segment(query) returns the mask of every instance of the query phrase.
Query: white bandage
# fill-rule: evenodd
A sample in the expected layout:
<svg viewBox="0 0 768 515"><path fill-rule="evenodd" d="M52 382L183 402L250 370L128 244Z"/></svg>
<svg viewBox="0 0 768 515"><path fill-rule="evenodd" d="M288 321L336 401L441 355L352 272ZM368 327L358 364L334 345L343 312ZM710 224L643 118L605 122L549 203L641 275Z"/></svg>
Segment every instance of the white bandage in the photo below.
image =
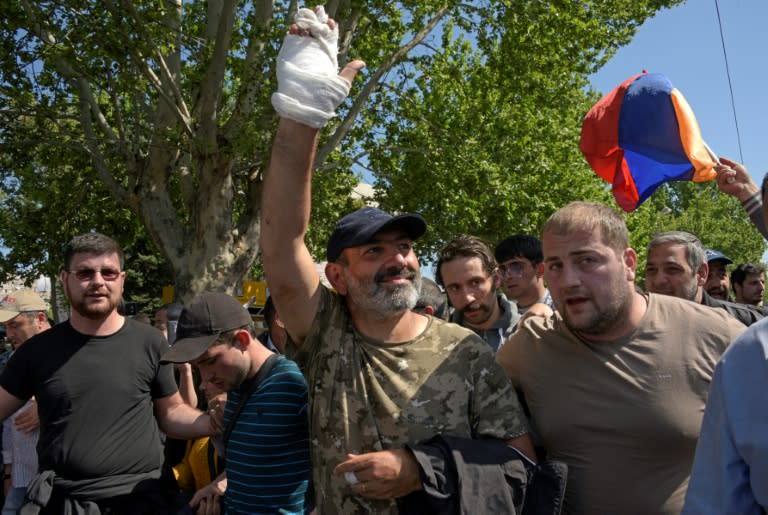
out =
<svg viewBox="0 0 768 515"><path fill-rule="evenodd" d="M299 28L309 30L311 37L287 34L278 56L277 68L278 90L271 98L273 106L280 116L317 128L325 126L329 119L335 115L335 110L348 94L350 89L350 83L338 76L337 51L338 27L330 28L327 23L328 17L323 8L318 6L317 12L306 8L299 9L295 21Z"/></svg>
<svg viewBox="0 0 768 515"><path fill-rule="evenodd" d="M359 481L357 477L354 472L344 472L344 477L348 484L353 485L359 483Z"/></svg>

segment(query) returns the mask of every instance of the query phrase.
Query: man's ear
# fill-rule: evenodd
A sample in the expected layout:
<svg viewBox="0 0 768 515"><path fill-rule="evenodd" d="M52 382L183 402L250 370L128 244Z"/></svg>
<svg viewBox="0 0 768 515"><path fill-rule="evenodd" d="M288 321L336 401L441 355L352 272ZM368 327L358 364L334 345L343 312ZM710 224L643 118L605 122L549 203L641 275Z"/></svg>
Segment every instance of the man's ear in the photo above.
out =
<svg viewBox="0 0 768 515"><path fill-rule="evenodd" d="M634 283L636 276L637 254L634 249L630 248L626 248L623 252L622 259L625 265L627 273L627 280Z"/></svg>
<svg viewBox="0 0 768 515"><path fill-rule="evenodd" d="M496 267L492 274L493 286L494 290L498 290L501 286L501 275L498 267Z"/></svg>
<svg viewBox="0 0 768 515"><path fill-rule="evenodd" d="M251 337L249 331L246 329L239 329L234 335L233 342L233 346L239 350L244 351L250 346L251 342Z"/></svg>
<svg viewBox="0 0 768 515"><path fill-rule="evenodd" d="M543 278L545 269L545 266L543 262L536 265L534 265L536 276L538 278Z"/></svg>
<svg viewBox="0 0 768 515"><path fill-rule="evenodd" d="M696 274L696 282L698 287L703 287L707 280L709 271L708 267L708 263L704 262L700 266Z"/></svg>
<svg viewBox="0 0 768 515"><path fill-rule="evenodd" d="M331 285L339 294L344 295L348 294L348 290L342 269L343 265L336 263L327 263L325 269L326 277Z"/></svg>

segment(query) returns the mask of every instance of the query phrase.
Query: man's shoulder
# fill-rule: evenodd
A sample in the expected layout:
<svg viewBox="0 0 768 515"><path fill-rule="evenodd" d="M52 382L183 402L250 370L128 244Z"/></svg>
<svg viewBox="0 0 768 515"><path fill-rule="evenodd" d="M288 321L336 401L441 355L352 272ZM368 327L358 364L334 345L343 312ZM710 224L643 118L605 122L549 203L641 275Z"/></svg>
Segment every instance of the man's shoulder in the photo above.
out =
<svg viewBox="0 0 768 515"><path fill-rule="evenodd" d="M431 323L427 327L422 336L431 339L438 339L445 342L474 342L480 344L484 347L488 347L487 343L476 333L470 329L457 323L443 320L438 318L432 317Z"/></svg>
<svg viewBox="0 0 768 515"><path fill-rule="evenodd" d="M504 346L518 346L522 348L531 346L535 346L539 348L548 347L555 347L561 344L578 341L578 338L568 329L561 316L558 312L554 312L554 314L549 317L532 316L525 319L518 328L508 339Z"/></svg>
<svg viewBox="0 0 768 515"><path fill-rule="evenodd" d="M746 356L750 356L747 360L753 360L759 363L764 363L768 362L768 319L763 319L747 328L730 346L723 357L723 361L729 361L743 360Z"/></svg>
<svg viewBox="0 0 768 515"><path fill-rule="evenodd" d="M163 351L167 349L169 345L160 330L148 324L131 319L126 318L125 323L122 329L113 335L117 339L124 339L128 338L134 341L139 341L148 347L160 347Z"/></svg>
<svg viewBox="0 0 768 515"><path fill-rule="evenodd" d="M696 317L713 320L713 322L723 320L731 320L734 318L729 315L728 311L721 309L719 304L713 304L699 303L676 297L660 294L648 293L650 299L658 306L667 311L674 313L683 313L685 316ZM715 299L710 299L719 303L725 302Z"/></svg>
<svg viewBox="0 0 768 515"><path fill-rule="evenodd" d="M294 375L303 381L303 376L297 363L286 356L275 353L276 358L271 375L277 373Z"/></svg>
<svg viewBox="0 0 768 515"><path fill-rule="evenodd" d="M21 348L42 345L48 345L55 344L67 339L75 338L78 334L67 321L64 321L52 326L52 327L33 336L28 339Z"/></svg>
<svg viewBox="0 0 768 515"><path fill-rule="evenodd" d="M493 328L501 328L504 332L504 336L506 337L513 333L521 317L518 308L517 302L511 299L507 298L505 294L499 293L497 297L501 313L499 319L493 326Z"/></svg>

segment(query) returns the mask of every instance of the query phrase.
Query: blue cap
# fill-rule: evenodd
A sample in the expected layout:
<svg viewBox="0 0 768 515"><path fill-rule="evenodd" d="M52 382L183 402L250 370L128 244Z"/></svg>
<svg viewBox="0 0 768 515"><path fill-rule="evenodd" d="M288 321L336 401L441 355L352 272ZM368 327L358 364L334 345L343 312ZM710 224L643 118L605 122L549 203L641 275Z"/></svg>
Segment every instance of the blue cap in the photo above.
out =
<svg viewBox="0 0 768 515"><path fill-rule="evenodd" d="M720 260L724 261L727 264L731 264L734 262L721 252L716 250L710 249L705 249L706 257L708 263L713 261Z"/></svg>
<svg viewBox="0 0 768 515"><path fill-rule="evenodd" d="M424 234L427 228L425 220L418 214L406 214L394 216L377 208L369 207L364 207L347 215L337 222L336 226L328 241L327 250L327 261L332 263L336 261L344 249L359 246L369 242L375 234L386 229L399 228L403 229L410 239L416 240Z"/></svg>

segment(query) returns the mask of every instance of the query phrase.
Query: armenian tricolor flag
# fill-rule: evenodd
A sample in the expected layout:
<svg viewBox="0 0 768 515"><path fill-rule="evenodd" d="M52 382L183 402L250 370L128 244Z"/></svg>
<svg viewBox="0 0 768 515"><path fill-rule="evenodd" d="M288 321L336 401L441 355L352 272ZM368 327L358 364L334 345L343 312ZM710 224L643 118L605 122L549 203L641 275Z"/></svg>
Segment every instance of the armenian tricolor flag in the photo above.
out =
<svg viewBox="0 0 768 515"><path fill-rule="evenodd" d="M664 75L643 72L630 78L599 100L585 116L582 126L580 149L597 175L611 184L614 197L621 208L628 212L634 210L664 182L687 180L703 182L715 179L716 173L713 169L717 158L703 140L698 124L691 108L683 96Z"/></svg>

